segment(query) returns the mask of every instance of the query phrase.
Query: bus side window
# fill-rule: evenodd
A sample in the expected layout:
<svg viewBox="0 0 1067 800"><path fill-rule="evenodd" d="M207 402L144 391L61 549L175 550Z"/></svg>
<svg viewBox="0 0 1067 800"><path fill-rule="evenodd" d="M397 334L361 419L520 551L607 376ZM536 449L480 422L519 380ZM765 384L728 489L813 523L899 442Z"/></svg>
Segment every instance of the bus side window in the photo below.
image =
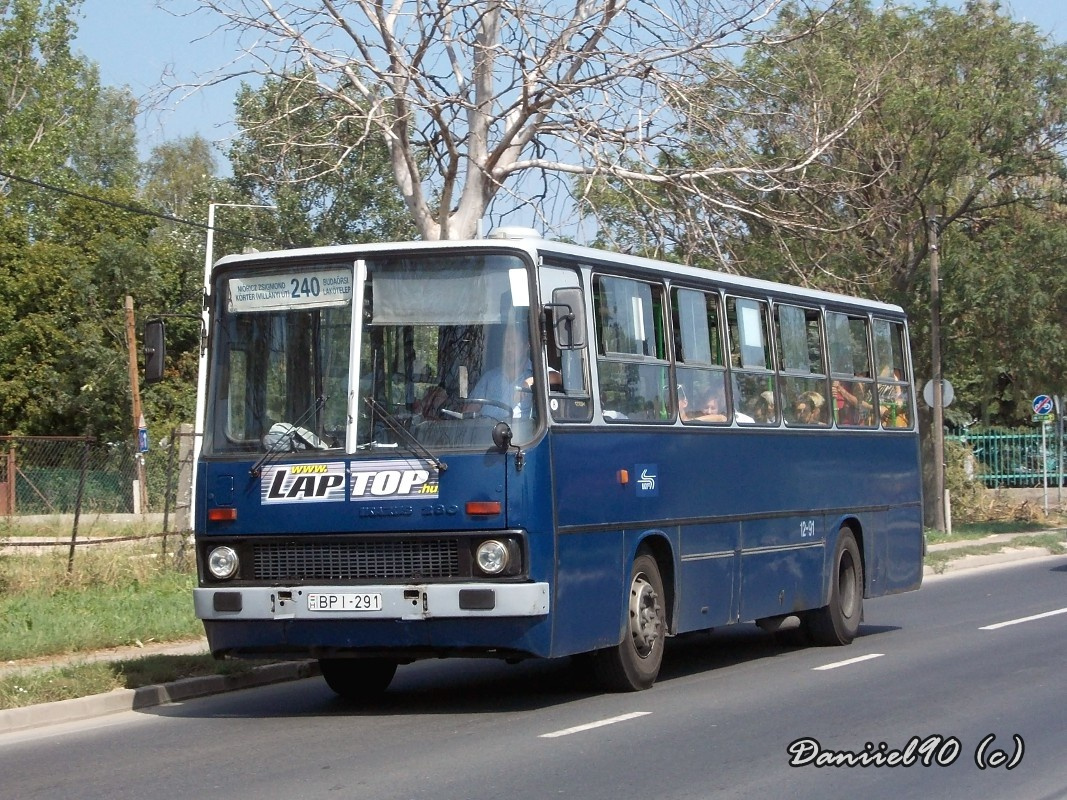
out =
<svg viewBox="0 0 1067 800"><path fill-rule="evenodd" d="M729 423L730 409L726 399L726 376L721 339L721 320L718 294L676 287L672 292L672 319L674 331L677 383L676 390L680 419L686 424Z"/></svg>
<svg viewBox="0 0 1067 800"><path fill-rule="evenodd" d="M674 418L673 395L671 391L664 319L664 293L661 285L624 278L600 275L594 278L594 327L596 338L599 394L603 417L609 421L652 422L671 422Z"/></svg>
<svg viewBox="0 0 1067 800"><path fill-rule="evenodd" d="M873 325L877 376L878 411L882 428L912 428L915 419L911 401L911 392L906 377L908 373L905 361L904 325L876 318Z"/></svg>
<svg viewBox="0 0 1067 800"><path fill-rule="evenodd" d="M588 346L563 349L557 339L557 322L560 315L566 313L566 309L553 305L555 290L561 288L579 289L578 274L572 269L545 265L540 272L541 298L544 309L544 335L549 384L549 409L552 419L557 422L588 422L592 416L592 405L589 384Z"/></svg>
<svg viewBox="0 0 1067 800"><path fill-rule="evenodd" d="M841 427L873 427L876 423L874 412L874 378L871 371L868 338L868 318L829 311L826 316L828 345L830 360L832 399L831 407L836 424Z"/></svg>
<svg viewBox="0 0 1067 800"><path fill-rule="evenodd" d="M791 425L828 425L830 421L826 373L820 312L816 309L777 303L774 311L776 324L775 328L785 421Z"/></svg>
<svg viewBox="0 0 1067 800"><path fill-rule="evenodd" d="M777 388L768 335L767 303L763 301L737 297L728 297L726 307L731 366L731 397L736 421L740 424L776 425L780 418Z"/></svg>

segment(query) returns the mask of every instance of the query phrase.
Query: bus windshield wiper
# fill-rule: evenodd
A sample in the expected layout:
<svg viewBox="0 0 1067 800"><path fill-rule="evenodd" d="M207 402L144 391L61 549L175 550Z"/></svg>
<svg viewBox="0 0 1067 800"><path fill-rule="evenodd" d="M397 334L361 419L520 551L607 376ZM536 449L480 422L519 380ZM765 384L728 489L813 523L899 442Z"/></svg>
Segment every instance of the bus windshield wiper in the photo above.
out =
<svg viewBox="0 0 1067 800"><path fill-rule="evenodd" d="M254 478L259 476L264 468L277 454L295 449L293 445L295 440L299 440L311 449L323 449L313 443L319 441L317 437L312 434L313 441L306 441L306 437L302 433L302 424L308 420L314 412L323 410L327 400L327 396L319 396L311 406L293 423L279 423L272 428L268 435L273 432L274 427L287 426L279 435L275 435L267 451L253 466L250 470L250 475Z"/></svg>
<svg viewBox="0 0 1067 800"><path fill-rule="evenodd" d="M447 464L434 454L400 423L393 414L372 397L366 396L364 400L370 408L402 442L407 450L413 454L425 458L433 464L440 473L447 470Z"/></svg>

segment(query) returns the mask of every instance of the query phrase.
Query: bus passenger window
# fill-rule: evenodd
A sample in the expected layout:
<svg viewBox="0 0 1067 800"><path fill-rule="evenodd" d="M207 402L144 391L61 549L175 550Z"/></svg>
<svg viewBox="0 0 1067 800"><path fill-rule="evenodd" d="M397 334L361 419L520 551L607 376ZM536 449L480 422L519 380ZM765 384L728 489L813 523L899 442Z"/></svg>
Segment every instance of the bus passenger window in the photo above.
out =
<svg viewBox="0 0 1067 800"><path fill-rule="evenodd" d="M726 376L721 339L721 327L718 295L689 289L675 288L672 293L672 320L674 332L679 416L683 423L727 423L730 419L730 410L726 394Z"/></svg>
<svg viewBox="0 0 1067 800"><path fill-rule="evenodd" d="M828 344L831 369L831 411L838 427L871 427L875 426L874 405L874 380L871 372L868 339L868 325L866 317L852 316L836 312L828 312L826 316Z"/></svg>
<svg viewBox="0 0 1067 800"><path fill-rule="evenodd" d="M792 425L826 425L830 423L826 374L823 346L821 314L818 309L779 304L775 308L775 330L778 353L781 385L786 404L784 408L785 422Z"/></svg>
<svg viewBox="0 0 1067 800"><path fill-rule="evenodd" d="M610 276L596 276L594 280L594 311L600 403L604 418L609 421L670 422L674 417L674 412L667 355L662 288L658 285Z"/></svg>
<svg viewBox="0 0 1067 800"><path fill-rule="evenodd" d="M873 328L877 374L877 387L879 416L882 428L911 428L915 422L911 399L911 389L906 378L908 373L905 361L904 325L885 320L875 319Z"/></svg>
<svg viewBox="0 0 1067 800"><path fill-rule="evenodd" d="M728 297L726 301L727 328L729 344L731 375L731 397L736 423L744 425L777 425L780 417L776 401L777 389L768 335L767 303L747 298Z"/></svg>

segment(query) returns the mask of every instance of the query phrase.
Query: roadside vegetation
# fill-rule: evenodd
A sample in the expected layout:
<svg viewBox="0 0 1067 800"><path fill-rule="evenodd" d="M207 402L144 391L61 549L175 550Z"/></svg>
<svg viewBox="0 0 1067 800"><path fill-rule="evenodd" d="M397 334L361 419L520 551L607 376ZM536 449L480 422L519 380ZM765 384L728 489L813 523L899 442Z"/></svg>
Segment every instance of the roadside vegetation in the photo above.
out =
<svg viewBox="0 0 1067 800"><path fill-rule="evenodd" d="M0 556L0 667L0 709L91 695L119 688L132 688L206 674L228 674L250 668L245 662L216 662L208 655L149 655L118 660L90 661L89 654L103 650L200 640L204 632L193 612L191 594L196 574L190 559L161 554L158 540L77 550L71 570L66 547ZM60 541L70 532L37 530L40 535Z"/></svg>

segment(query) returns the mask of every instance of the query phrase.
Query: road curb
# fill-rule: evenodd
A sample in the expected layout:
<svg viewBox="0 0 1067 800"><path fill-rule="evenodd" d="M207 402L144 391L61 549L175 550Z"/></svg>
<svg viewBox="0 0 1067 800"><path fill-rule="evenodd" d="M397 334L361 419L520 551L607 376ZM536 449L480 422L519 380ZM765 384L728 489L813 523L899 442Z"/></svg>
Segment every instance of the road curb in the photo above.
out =
<svg viewBox="0 0 1067 800"><path fill-rule="evenodd" d="M104 694L28 706L0 711L0 734L11 733L33 728L78 721L126 711L139 710L215 694L317 676L320 672L316 661L299 661L258 666L246 672L229 675L216 675L188 678L173 682L130 689L119 689Z"/></svg>

